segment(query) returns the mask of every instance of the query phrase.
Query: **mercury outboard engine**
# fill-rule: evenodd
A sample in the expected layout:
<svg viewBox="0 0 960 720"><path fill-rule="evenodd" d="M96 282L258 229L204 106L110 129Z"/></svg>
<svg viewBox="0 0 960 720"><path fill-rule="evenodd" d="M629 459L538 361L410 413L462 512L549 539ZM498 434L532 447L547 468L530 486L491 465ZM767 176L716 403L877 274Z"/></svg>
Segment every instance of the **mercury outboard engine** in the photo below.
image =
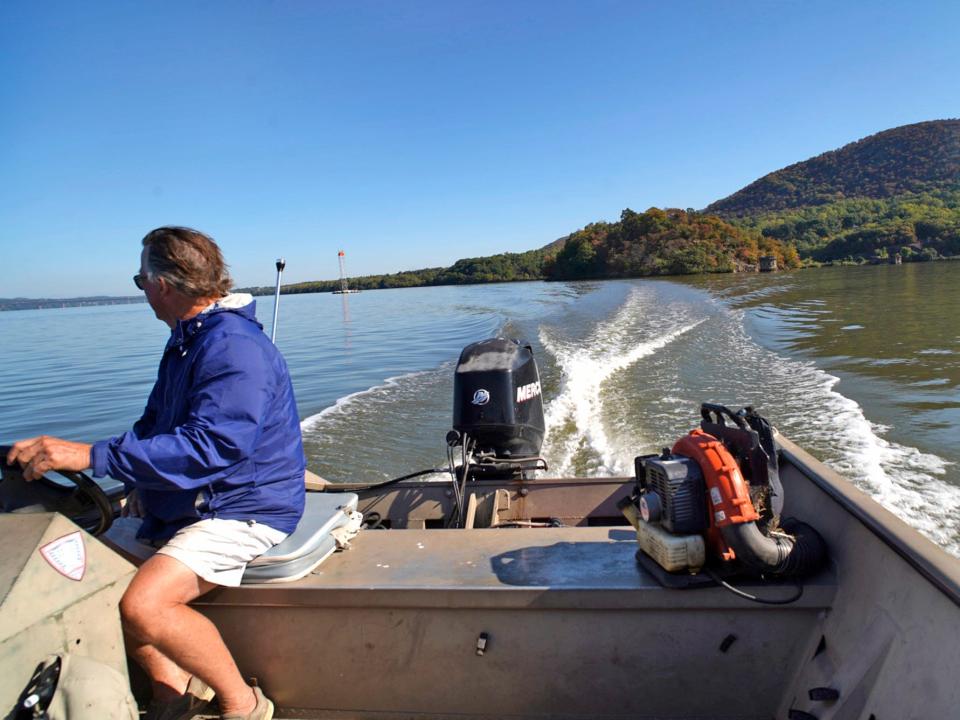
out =
<svg viewBox="0 0 960 720"><path fill-rule="evenodd" d="M545 430L540 378L530 345L503 338L493 338L469 345L462 352L455 372L453 426L462 440L469 443L479 463L504 466L500 470L514 472L537 464Z"/></svg>
<svg viewBox="0 0 960 720"><path fill-rule="evenodd" d="M493 338L469 345L462 352L455 370L453 428L447 435L448 458L460 523L463 519L467 480L472 478L521 479L536 470L547 468L539 454L545 431L540 379L531 346L512 339ZM459 466L454 459L454 451L459 446L461 453Z"/></svg>
<svg viewBox="0 0 960 720"><path fill-rule="evenodd" d="M457 508L457 525L463 527L467 480L479 477L514 480L521 480L536 470L546 469L546 463L539 455L545 432L545 426L540 379L531 346L512 339L492 338L466 346L462 352L455 371L454 392L453 429L447 435L448 459ZM454 459L454 452L459 446L461 455L459 466Z"/></svg>

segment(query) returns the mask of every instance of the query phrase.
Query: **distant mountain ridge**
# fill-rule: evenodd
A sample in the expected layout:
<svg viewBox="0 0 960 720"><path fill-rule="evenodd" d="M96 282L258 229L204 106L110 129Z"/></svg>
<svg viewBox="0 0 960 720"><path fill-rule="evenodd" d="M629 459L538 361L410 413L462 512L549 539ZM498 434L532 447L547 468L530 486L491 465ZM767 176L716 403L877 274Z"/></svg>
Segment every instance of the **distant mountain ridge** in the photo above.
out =
<svg viewBox="0 0 960 720"><path fill-rule="evenodd" d="M733 194L708 206L703 212L716 215L738 226L793 245L804 260L823 262L865 262L890 261L896 255L907 261L960 256L960 119L921 122L887 130L768 174Z"/></svg>
<svg viewBox="0 0 960 720"><path fill-rule="evenodd" d="M960 189L960 118L922 122L886 130L807 160L770 173L729 196L707 206L702 212L730 219L809 206L829 204L847 198L885 199L903 195Z"/></svg>

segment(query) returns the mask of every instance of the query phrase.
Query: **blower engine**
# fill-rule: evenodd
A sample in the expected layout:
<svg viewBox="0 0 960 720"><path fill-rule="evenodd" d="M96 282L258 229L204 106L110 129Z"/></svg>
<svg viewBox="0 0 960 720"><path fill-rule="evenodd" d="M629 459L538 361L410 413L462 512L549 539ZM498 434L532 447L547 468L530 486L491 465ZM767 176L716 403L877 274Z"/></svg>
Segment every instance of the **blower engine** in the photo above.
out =
<svg viewBox="0 0 960 720"><path fill-rule="evenodd" d="M531 346L511 339L493 338L469 345L462 351L456 368L454 382L453 429L447 436L448 447L462 447L465 462L464 466L470 477L518 477L537 469L545 469L545 463L539 455L545 431L540 379Z"/></svg>
<svg viewBox="0 0 960 720"><path fill-rule="evenodd" d="M817 532L805 523L780 518L783 502L773 428L749 406L735 413L722 405L702 404L700 429L694 430L660 454L635 458L636 486L633 494L620 503L621 509L635 527L641 551L669 573L696 573L712 559L729 569L781 577L805 575L817 569L825 557L825 544Z"/></svg>

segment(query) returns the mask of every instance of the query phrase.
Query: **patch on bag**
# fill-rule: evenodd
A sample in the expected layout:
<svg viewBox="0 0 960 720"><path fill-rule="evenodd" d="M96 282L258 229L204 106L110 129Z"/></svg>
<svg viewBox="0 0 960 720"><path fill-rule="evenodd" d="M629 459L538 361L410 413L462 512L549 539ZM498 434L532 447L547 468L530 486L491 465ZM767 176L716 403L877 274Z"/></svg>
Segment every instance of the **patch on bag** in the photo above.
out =
<svg viewBox="0 0 960 720"><path fill-rule="evenodd" d="M39 548L40 553L49 564L58 572L71 580L80 581L84 577L86 566L86 551L81 532L76 531L59 538Z"/></svg>

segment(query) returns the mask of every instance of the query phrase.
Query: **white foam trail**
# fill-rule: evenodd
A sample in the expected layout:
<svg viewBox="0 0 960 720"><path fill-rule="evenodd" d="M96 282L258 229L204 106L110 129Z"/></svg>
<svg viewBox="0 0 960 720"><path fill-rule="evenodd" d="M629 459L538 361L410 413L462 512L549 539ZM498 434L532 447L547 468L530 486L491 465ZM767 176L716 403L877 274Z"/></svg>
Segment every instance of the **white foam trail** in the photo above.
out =
<svg viewBox="0 0 960 720"><path fill-rule="evenodd" d="M325 408L321 411L302 420L300 424L301 432L308 432L316 429L328 417L348 411L350 405L365 397L382 394L392 388L398 386L402 383L416 377L428 374L433 371L419 371L386 378L383 383L360 391L354 392L337 399L334 404Z"/></svg>
<svg viewBox="0 0 960 720"><path fill-rule="evenodd" d="M540 339L544 346L556 359L562 374L560 392L547 406L545 416L547 431L545 455L551 460L551 475L564 476L571 472L574 456L585 446L598 454L601 465L596 472L610 474L623 474L631 472L611 443L604 428L601 388L611 376L664 347L700 324L703 320L696 321L644 342L630 342L627 327L638 319L643 295L636 290L611 321L601 324L587 341L566 345L550 337L543 327L540 331ZM560 438L550 428L571 428L575 430Z"/></svg>
<svg viewBox="0 0 960 720"><path fill-rule="evenodd" d="M824 461L870 495L876 501L953 554L960 555L960 487L940 479L951 463L937 455L891 441L882 436L890 429L868 420L860 404L835 389L840 379L817 367L813 362L784 358L759 347L746 335L741 324L737 331L744 354L750 356L746 366L766 368L767 377L764 383L778 396L777 409L786 435L802 446L815 445L832 449Z"/></svg>
<svg viewBox="0 0 960 720"><path fill-rule="evenodd" d="M836 470L850 479L878 502L954 554L960 554L960 488L937 478L945 474L950 463L937 455L887 440L882 435L888 429L868 420L859 404L833 389L840 379L818 369L812 371L825 395L823 402L829 412L805 415L804 422L822 440L826 436L833 436L838 455L825 460ZM802 438L793 438L802 443Z"/></svg>

